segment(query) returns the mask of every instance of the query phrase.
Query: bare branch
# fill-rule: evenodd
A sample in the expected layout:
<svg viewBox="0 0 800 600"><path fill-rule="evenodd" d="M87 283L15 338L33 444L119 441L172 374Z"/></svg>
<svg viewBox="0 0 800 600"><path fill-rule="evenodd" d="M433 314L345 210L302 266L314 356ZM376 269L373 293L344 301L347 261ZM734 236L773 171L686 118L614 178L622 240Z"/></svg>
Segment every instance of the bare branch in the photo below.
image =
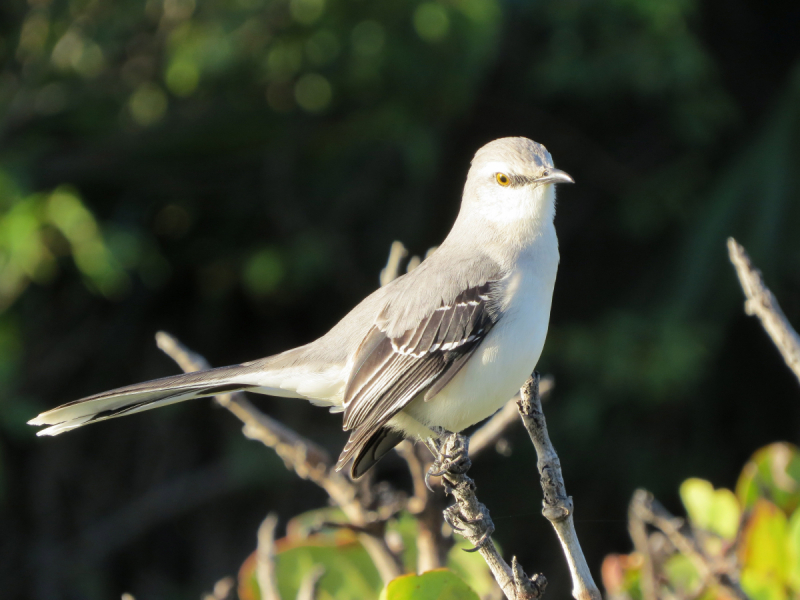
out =
<svg viewBox="0 0 800 600"><path fill-rule="evenodd" d="M216 401L236 416L244 424L243 433L247 437L261 442L275 451L283 460L287 468L292 470L302 478L310 480L323 488L354 525L364 527L370 525L374 520L360 501L357 486L344 475L334 470L334 464L329 454L322 448L256 409L242 392L217 396ZM400 559L391 552L382 536L377 531L375 534L359 533L359 540L370 555L385 583L401 575ZM164 332L157 332L156 337L158 347L172 358L187 372L209 368L208 362L202 356L187 349L175 338Z"/></svg>
<svg viewBox="0 0 800 600"><path fill-rule="evenodd" d="M650 546L646 523L641 516L637 504L637 492L631 502L628 510L629 534L634 544L634 548L643 558L643 562L641 572L641 587L643 600L657 600L654 571L653 558L650 551Z"/></svg>
<svg viewBox="0 0 800 600"><path fill-rule="evenodd" d="M467 539L481 555L489 567L495 579L509 600L538 600L544 593L547 581L543 575L528 577L514 559L512 568L503 560L491 538L494 527L487 508L477 500L475 482L466 474L471 465L469 454L469 439L459 434L452 434L440 446L435 465L441 468L440 472L446 492L453 495L457 502L444 510L444 517L454 530Z"/></svg>
<svg viewBox="0 0 800 600"><path fill-rule="evenodd" d="M258 529L257 538L256 565L256 576L262 600L281 600L277 585L275 569L275 530L279 519L274 513L270 513L264 520Z"/></svg>
<svg viewBox="0 0 800 600"><path fill-rule="evenodd" d="M380 285L383 286L397 278L400 274L400 262L408 255L408 251L402 242L398 241L394 241L391 246L389 256L386 265L380 274Z"/></svg>
<svg viewBox="0 0 800 600"><path fill-rule="evenodd" d="M601 600L600 592L593 580L575 532L573 517L574 508L572 498L566 495L564 482L559 459L548 435L546 423L542 410L539 389L540 375L535 371L521 389L518 407L520 414L538 455L537 465L544 495L543 504L543 514L551 523L556 531L565 554L572 578L573 586L573 597L577 600Z"/></svg>
<svg viewBox="0 0 800 600"><path fill-rule="evenodd" d="M470 457L474 458L480 453L497 443L509 427L518 422L519 418L517 403L520 397L519 393L507 402L505 406L487 421L481 428L474 432L470 439ZM546 397L554 387L554 377L546 376L540 381L540 394L542 398Z"/></svg>
<svg viewBox="0 0 800 600"><path fill-rule="evenodd" d="M765 285L760 271L754 267L747 252L734 238L730 237L727 242L730 259L735 268L746 297L745 312L749 315L754 315L759 318L763 326L780 352L784 360L800 382L800 337L788 321L774 295Z"/></svg>

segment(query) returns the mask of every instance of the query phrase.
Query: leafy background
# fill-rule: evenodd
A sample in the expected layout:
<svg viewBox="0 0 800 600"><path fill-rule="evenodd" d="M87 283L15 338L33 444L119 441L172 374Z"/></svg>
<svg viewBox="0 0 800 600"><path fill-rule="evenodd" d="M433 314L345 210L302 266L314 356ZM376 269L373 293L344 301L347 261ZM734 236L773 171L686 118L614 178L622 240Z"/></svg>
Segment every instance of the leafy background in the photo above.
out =
<svg viewBox="0 0 800 600"><path fill-rule="evenodd" d="M104 389L176 372L152 342L155 330L167 329L218 366L260 357L314 339L372 289L393 238L420 254L443 238L454 216L471 154L496 136L525 135L543 143L578 184L561 190L557 221L562 257L548 342L539 369L555 376L557 389L544 409L577 507L576 526L593 569L609 551L627 552L626 504L636 486L648 488L679 513L678 483L693 475L730 489L751 452L773 440L799 441L798 386L757 324L742 314L741 293L726 259L724 239L733 234L746 246L793 323L800 324L800 37L798 4L748 0L444 0L433 2L336 0L8 0L0 5L0 576L5 598L108 598L127 590L141 598L195 598L223 575L234 573L254 546L257 525L269 509L285 519L325 502L322 492L286 473L278 459L242 437L232 417L199 400L50 439L36 439L24 422L45 408ZM570 585L554 536L541 516L532 450L519 430L511 435L513 455L483 457L471 471L497 525L500 544L528 567L547 573L552 597L566 597ZM296 401L262 399L261 407L336 452L345 440L337 418ZM387 459L379 476L402 478L401 463Z"/></svg>

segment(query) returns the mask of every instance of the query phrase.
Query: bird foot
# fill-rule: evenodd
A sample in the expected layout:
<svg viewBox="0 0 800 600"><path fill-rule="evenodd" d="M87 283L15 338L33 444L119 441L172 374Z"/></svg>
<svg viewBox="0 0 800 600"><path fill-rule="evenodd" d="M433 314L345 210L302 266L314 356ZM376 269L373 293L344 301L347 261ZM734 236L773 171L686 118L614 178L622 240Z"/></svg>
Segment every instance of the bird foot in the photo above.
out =
<svg viewBox="0 0 800 600"><path fill-rule="evenodd" d="M430 477L442 477L442 481L446 494L450 494L451 486L447 479L447 474L458 475L464 475L471 466L468 449L469 443L469 438L457 433L443 432L438 439L428 438L425 443L434 455L435 459L425 476L425 484L431 492Z"/></svg>
<svg viewBox="0 0 800 600"><path fill-rule="evenodd" d="M480 549L490 538L495 529L494 525L490 517L488 510L482 503L477 503L477 514L470 516L464 515L459 504L453 504L444 510L444 519L453 529L474 543L474 547L470 549L463 549L467 552L474 552Z"/></svg>

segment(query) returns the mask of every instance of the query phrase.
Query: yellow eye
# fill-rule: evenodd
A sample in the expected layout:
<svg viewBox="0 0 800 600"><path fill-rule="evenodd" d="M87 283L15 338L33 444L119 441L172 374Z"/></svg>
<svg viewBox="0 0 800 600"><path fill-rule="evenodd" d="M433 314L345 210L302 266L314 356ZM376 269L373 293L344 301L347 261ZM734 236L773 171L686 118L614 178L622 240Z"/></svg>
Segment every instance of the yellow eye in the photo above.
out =
<svg viewBox="0 0 800 600"><path fill-rule="evenodd" d="M496 176L496 181L502 186L507 187L511 182L510 178L505 174L501 173L497 173Z"/></svg>

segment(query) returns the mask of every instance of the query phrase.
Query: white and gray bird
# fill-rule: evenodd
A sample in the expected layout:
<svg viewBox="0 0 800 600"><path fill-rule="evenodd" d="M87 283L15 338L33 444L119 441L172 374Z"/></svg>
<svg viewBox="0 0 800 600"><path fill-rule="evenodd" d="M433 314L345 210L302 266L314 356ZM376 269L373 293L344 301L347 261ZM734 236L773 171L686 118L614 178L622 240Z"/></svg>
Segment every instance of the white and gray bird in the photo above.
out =
<svg viewBox="0 0 800 600"><path fill-rule="evenodd" d="M512 397L536 366L545 342L559 258L558 244L554 226L555 184L574 181L569 175L555 168L546 147L523 137L495 139L478 150L471 162L456 223L439 248L415 269L373 292L326 334L315 341L280 354L242 364L177 375L104 392L46 411L28 423L49 426L37 435L54 435L89 424L186 400L239 390L277 396L302 398L344 414L344 429L352 432L339 458L337 470L353 459L352 476L360 476L405 437L425 439L434 435L431 428L457 432L490 416Z"/></svg>

